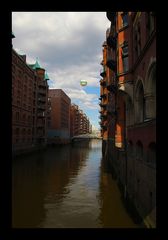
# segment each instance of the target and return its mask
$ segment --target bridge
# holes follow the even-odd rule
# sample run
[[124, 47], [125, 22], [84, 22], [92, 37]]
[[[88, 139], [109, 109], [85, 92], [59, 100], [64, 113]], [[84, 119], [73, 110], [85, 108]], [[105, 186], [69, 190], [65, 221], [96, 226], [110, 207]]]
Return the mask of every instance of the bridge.
[[75, 136], [71, 138], [72, 141], [76, 141], [88, 139], [102, 139], [102, 137], [100, 137], [97, 135], [93, 133], [91, 134], [83, 134]]

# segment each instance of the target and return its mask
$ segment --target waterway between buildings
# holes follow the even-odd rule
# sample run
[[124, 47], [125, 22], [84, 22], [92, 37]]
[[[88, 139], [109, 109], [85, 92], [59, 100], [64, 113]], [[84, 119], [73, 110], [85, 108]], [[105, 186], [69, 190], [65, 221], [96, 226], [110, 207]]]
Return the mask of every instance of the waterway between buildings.
[[121, 199], [121, 195], [115, 180], [113, 180], [111, 174], [107, 172], [103, 164], [101, 148], [102, 144], [101, 140], [95, 139], [91, 139], [93, 140], [80, 142], [60, 147], [51, 147], [44, 151], [18, 157], [13, 160], [12, 177], [12, 227], [27, 228], [102, 228], [106, 227], [113, 228], [139, 228], [140, 226], [135, 224], [125, 209]]

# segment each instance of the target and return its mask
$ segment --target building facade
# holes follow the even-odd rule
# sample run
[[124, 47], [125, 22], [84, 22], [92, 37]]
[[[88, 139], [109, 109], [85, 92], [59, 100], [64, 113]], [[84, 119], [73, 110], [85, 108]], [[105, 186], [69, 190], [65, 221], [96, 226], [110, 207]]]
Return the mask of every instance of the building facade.
[[45, 70], [41, 68], [38, 62], [34, 64], [30, 65], [26, 63], [26, 55], [20, 55], [12, 48], [12, 150], [13, 154], [18, 154], [24, 152], [32, 151], [34, 149], [45, 146], [47, 142], [47, 112], [48, 104], [47, 106], [48, 92], [48, 85], [47, 83], [48, 77], [45, 73]]
[[103, 154], [111, 166], [125, 195], [134, 205], [140, 215], [148, 226], [156, 226], [156, 133], [156, 18], [154, 12], [107, 12], [107, 17], [111, 23], [110, 27], [106, 33], [106, 40], [103, 45], [103, 70], [101, 74], [103, 78], [100, 82], [101, 94], [100, 98], [101, 114], [101, 122], [103, 142]]
[[49, 89], [49, 96], [51, 104], [50, 103], [51, 109], [51, 119], [48, 131], [48, 143], [51, 144], [51, 143], [62, 144], [69, 143], [70, 141], [70, 106], [71, 102], [70, 98], [66, 95], [62, 89]]
[[70, 115], [70, 132], [71, 137], [76, 136], [81, 134], [85, 134], [90, 133], [92, 132], [92, 128], [89, 119], [84, 112], [80, 109], [79, 108], [76, 104], [71, 104]]

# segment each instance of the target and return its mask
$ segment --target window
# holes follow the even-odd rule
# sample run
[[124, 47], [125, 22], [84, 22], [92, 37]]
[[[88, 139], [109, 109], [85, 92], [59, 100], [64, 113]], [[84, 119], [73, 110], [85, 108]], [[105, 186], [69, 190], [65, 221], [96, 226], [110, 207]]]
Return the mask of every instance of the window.
[[19, 112], [16, 112], [16, 121], [18, 121], [20, 117], [20, 116]]
[[134, 30], [134, 42], [135, 46], [134, 44], [135, 53], [135, 57], [138, 57], [140, 55], [141, 49], [141, 31], [140, 22], [138, 22], [138, 23]]
[[122, 56], [123, 68], [123, 72], [127, 72], [129, 69], [128, 54], [128, 46], [126, 43], [122, 48]]
[[128, 70], [128, 57], [129, 56], [123, 58], [123, 72], [127, 72]]
[[123, 12], [125, 13], [121, 14], [122, 20], [122, 27], [124, 27], [128, 25], [128, 12]]
[[128, 55], [128, 46], [124, 46], [123, 48], [122, 46], [122, 55], [124, 56]]

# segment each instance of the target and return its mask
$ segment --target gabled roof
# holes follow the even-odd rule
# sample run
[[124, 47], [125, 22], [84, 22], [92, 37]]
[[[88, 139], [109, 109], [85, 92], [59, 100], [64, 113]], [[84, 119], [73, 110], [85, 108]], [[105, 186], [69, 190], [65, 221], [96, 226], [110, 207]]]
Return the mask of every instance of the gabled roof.
[[41, 67], [38, 61], [37, 62], [37, 58], [36, 61], [33, 67], [33, 69], [36, 69], [41, 68]]
[[42, 68], [41, 67], [37, 59], [36, 60], [35, 64], [29, 64], [30, 67], [35, 70], [38, 69]]

